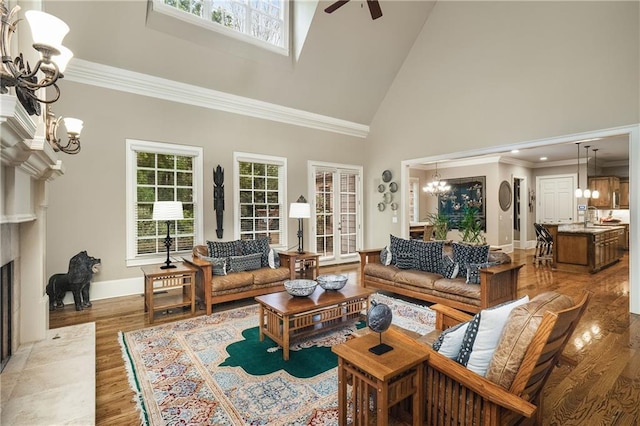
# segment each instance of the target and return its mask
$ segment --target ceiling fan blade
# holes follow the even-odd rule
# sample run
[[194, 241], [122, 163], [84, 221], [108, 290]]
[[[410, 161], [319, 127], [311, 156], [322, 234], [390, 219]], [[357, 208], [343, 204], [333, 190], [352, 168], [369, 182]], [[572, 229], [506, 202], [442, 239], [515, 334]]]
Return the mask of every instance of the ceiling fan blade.
[[333, 12], [347, 3], [350, 0], [338, 0], [326, 8], [325, 9], [324, 11], [327, 13], [331, 13]]
[[379, 18], [382, 17], [382, 11], [378, 0], [367, 0], [367, 4], [368, 4], [372, 19], [374, 20]]

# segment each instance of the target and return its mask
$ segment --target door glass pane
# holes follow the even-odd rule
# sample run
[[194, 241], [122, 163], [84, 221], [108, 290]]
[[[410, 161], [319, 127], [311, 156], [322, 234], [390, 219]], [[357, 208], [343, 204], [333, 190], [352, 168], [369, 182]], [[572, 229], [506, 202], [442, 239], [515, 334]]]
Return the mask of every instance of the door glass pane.
[[317, 171], [315, 175], [316, 195], [316, 252], [321, 256], [334, 256], [333, 239], [333, 224], [333, 173], [325, 171]]
[[340, 227], [340, 245], [339, 249], [341, 255], [355, 254], [357, 249], [356, 246], [357, 217], [356, 190], [357, 175], [351, 172], [340, 172]]

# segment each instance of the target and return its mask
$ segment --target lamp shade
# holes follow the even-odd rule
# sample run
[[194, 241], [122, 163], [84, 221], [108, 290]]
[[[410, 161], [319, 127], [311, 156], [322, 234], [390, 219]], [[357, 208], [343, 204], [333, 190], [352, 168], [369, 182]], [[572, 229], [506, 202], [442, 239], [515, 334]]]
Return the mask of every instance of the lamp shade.
[[[67, 117], [63, 119], [64, 124], [67, 130], [67, 133], [72, 135], [79, 136], [82, 130], [83, 126], [83, 121], [79, 119]], [[155, 212], [155, 207], [154, 210]]]
[[184, 218], [183, 213], [182, 202], [170, 201], [158, 201], [154, 203], [152, 219], [155, 220], [180, 220]]
[[58, 49], [62, 52], [58, 55], [53, 55], [52, 60], [57, 65], [59, 73], [64, 73], [65, 70], [69, 62], [73, 56], [73, 52], [65, 46], [59, 46]]
[[311, 209], [309, 203], [291, 203], [289, 210], [289, 218], [311, 218]]
[[37, 10], [30, 10], [25, 13], [25, 18], [29, 23], [31, 30], [34, 44], [40, 44], [50, 46], [60, 50], [64, 36], [69, 32], [69, 27], [65, 22], [54, 16]]

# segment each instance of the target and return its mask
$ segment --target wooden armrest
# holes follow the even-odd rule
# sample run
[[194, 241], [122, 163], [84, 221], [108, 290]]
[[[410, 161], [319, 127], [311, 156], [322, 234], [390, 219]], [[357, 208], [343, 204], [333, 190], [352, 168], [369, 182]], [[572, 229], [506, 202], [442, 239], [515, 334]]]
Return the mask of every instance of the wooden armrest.
[[429, 307], [436, 312], [436, 321], [435, 328], [438, 330], [444, 330], [455, 325], [472, 319], [473, 315], [458, 310], [441, 304], [436, 304]]
[[428, 347], [429, 357], [427, 362], [428, 366], [441, 372], [454, 381], [461, 384], [486, 399], [500, 406], [529, 418], [535, 413], [537, 407], [533, 404], [515, 395], [498, 385], [475, 373], [458, 363], [436, 352]]
[[360, 285], [364, 285], [364, 269], [367, 263], [380, 263], [380, 257], [381, 247], [376, 249], [368, 249], [358, 250], [360, 258]]
[[486, 268], [482, 268], [479, 270], [481, 274], [482, 273], [489, 275], [494, 275], [501, 274], [506, 272], [517, 271], [525, 265], [523, 264], [507, 263], [493, 266]]
[[358, 250], [358, 251], [361, 255], [364, 254], [367, 256], [371, 254], [375, 254], [375, 253], [379, 254], [382, 250], [382, 248], [375, 248], [373, 249], [366, 249]]
[[198, 267], [205, 267], [211, 263], [207, 261], [197, 257], [191, 256], [185, 256], [184, 255], [183, 260], [188, 263]]

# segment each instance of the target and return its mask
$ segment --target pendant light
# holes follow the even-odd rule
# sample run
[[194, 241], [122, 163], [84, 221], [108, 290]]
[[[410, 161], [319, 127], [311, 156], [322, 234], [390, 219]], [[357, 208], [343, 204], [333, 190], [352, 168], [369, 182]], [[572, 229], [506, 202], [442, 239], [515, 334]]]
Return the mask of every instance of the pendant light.
[[[597, 169], [596, 171], [597, 163], [597, 153], [598, 149], [596, 148], [593, 149], [594, 155], [594, 178], [597, 174]], [[598, 190], [594, 188], [594, 189], [591, 194], [591, 197], [594, 199], [598, 199], [600, 195]]]
[[442, 195], [448, 193], [451, 189], [450, 185], [448, 185], [446, 181], [442, 180], [440, 174], [438, 173], [437, 162], [436, 164], [435, 173], [433, 176], [433, 181], [428, 183], [424, 188], [423, 186], [423, 191], [431, 195], [437, 196]]
[[587, 184], [585, 189], [583, 192], [583, 197], [589, 199], [587, 198], [591, 198], [591, 191], [589, 187], [588, 176], [588, 150], [591, 146], [587, 145], [585, 147], [586, 152], [586, 156], [585, 158], [587, 167], [586, 168], [586, 176]]
[[579, 169], [580, 165], [580, 144], [579, 142], [576, 144], [578, 149], [577, 164], [577, 187], [575, 191], [575, 197], [577, 198], [581, 198], [583, 194], [583, 192], [581, 188], [580, 187], [580, 173]]

